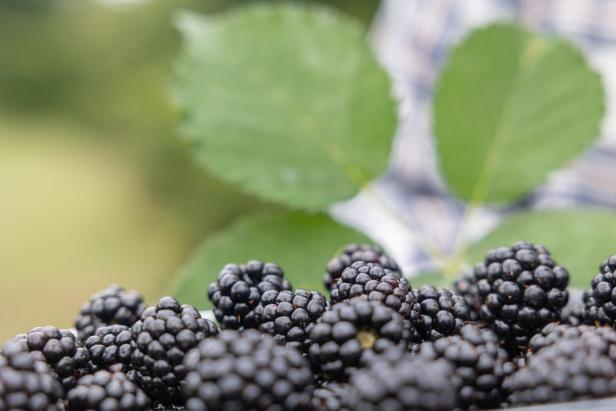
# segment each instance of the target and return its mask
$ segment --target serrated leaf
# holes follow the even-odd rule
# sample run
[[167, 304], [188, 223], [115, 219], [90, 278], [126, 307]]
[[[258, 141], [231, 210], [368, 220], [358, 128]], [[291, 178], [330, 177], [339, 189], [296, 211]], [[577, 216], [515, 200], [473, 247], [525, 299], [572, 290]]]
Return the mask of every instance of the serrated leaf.
[[471, 248], [472, 262], [482, 261], [486, 251], [500, 246], [510, 245], [519, 240], [524, 240], [545, 245], [550, 251], [556, 261], [569, 270], [571, 277], [571, 285], [583, 289], [589, 287], [591, 279], [597, 272], [599, 264], [610, 255], [616, 254], [616, 213], [597, 209], [576, 209], [572, 210], [535, 211], [515, 214], [505, 220], [485, 238]]
[[326, 263], [342, 245], [352, 242], [367, 242], [366, 237], [345, 226], [340, 225], [324, 214], [309, 214], [297, 212], [274, 216], [254, 216], [243, 219], [215, 237], [206, 241], [197, 251], [192, 260], [182, 269], [177, 283], [173, 288], [172, 292], [181, 302], [195, 305], [202, 309], [211, 306], [207, 297], [207, 286], [215, 280], [221, 268], [228, 262], [243, 263], [251, 259], [275, 262], [281, 265], [287, 277], [292, 283], [294, 287], [322, 291], [322, 280]]
[[323, 209], [337, 201], [350, 198], [365, 184], [381, 174], [386, 168], [396, 121], [395, 106], [389, 95], [390, 86], [388, 77], [378, 65], [369, 48], [362, 28], [354, 21], [326, 8], [286, 4], [270, 5], [263, 4], [237, 9], [230, 13], [209, 17], [188, 13], [182, 14], [177, 23], [186, 43], [178, 65], [174, 85], [176, 100], [185, 113], [181, 128], [192, 143], [193, 152], [201, 163], [221, 178], [263, 198], [298, 208], [313, 210]]
[[574, 46], [560, 39], [541, 37], [514, 26], [498, 24], [474, 31], [452, 52], [440, 77], [435, 97], [435, 129], [441, 168], [449, 186], [456, 195], [474, 203], [489, 202], [496, 203], [514, 200], [529, 192], [544, 180], [549, 172], [560, 167], [587, 148], [599, 134], [601, 119], [604, 113], [604, 96], [600, 77], [588, 65], [583, 56]]

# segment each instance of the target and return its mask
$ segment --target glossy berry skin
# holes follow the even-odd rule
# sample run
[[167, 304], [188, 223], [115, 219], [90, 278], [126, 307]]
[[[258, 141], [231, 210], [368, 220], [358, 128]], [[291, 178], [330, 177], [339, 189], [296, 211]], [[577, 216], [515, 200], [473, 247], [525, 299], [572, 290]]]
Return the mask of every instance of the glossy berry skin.
[[135, 347], [131, 360], [131, 365], [135, 373], [135, 379], [140, 386], [152, 399], [160, 401], [168, 405], [181, 405], [182, 401], [181, 391], [186, 369], [183, 362], [186, 352], [195, 347], [203, 340], [218, 333], [216, 325], [210, 321], [202, 317], [195, 307], [188, 305], [182, 305], [175, 299], [171, 297], [163, 297], [155, 307], [150, 307], [144, 311], [139, 321], [133, 325], [131, 332]]
[[591, 283], [591, 287], [584, 292], [583, 299], [585, 307], [585, 321], [599, 325], [605, 325], [616, 326], [616, 254], [601, 263], [598, 272], [593, 279]]
[[276, 411], [309, 411], [313, 380], [309, 364], [298, 350], [277, 344], [270, 335], [252, 329], [242, 331], [224, 330], [217, 336], [204, 341], [186, 355], [185, 366], [188, 371], [184, 388], [187, 411], [217, 410]]
[[504, 378], [512, 373], [516, 369], [506, 350], [500, 347], [497, 335], [490, 329], [484, 329], [474, 325], [467, 325], [462, 327], [458, 335], [442, 338], [432, 342], [424, 342], [419, 348], [417, 356], [426, 360], [445, 359], [452, 363], [454, 369], [453, 373], [461, 383], [458, 392], [458, 406], [462, 409], [478, 408], [483, 409], [490, 409], [499, 407], [504, 397], [501, 387]]
[[101, 411], [145, 411], [150, 410], [151, 401], [142, 390], [129, 379], [127, 375], [121, 372], [110, 372], [103, 369], [92, 374], [82, 377], [77, 384], [67, 395], [68, 411], [80, 411], [84, 410]]
[[130, 327], [138, 320], [145, 307], [142, 296], [135, 291], [128, 291], [117, 285], [112, 285], [107, 288], [93, 295], [88, 303], [83, 304], [79, 315], [75, 322], [75, 327], [78, 332], [79, 338], [83, 341], [94, 334], [99, 327], [116, 324], [123, 325]]
[[373, 352], [382, 352], [396, 346], [406, 346], [413, 331], [409, 321], [402, 318], [399, 313], [379, 302], [369, 301], [361, 297], [336, 304], [328, 311], [322, 315], [310, 332], [310, 338], [312, 342], [309, 349], [309, 357], [313, 367], [318, 374], [327, 381], [345, 382], [354, 370], [361, 366], [365, 356]]
[[595, 341], [604, 342], [616, 348], [616, 330], [610, 327], [598, 327], [587, 325], [574, 326], [566, 324], [551, 323], [547, 325], [537, 334], [530, 340], [529, 349], [529, 355], [535, 354], [544, 348], [554, 345], [558, 341], [566, 339], [585, 339], [591, 341]]
[[474, 275], [482, 302], [480, 310], [481, 318], [492, 327], [507, 348], [513, 351], [524, 351], [531, 337], [549, 323], [560, 321], [560, 310], [567, 304], [569, 295], [567, 290], [569, 275], [566, 269], [556, 264], [545, 247], [525, 242], [519, 242], [510, 247], [502, 247], [488, 252], [484, 263], [475, 266]]
[[417, 328], [423, 340], [432, 340], [455, 334], [467, 323], [471, 320], [471, 309], [466, 302], [463, 297], [454, 294], [450, 291], [446, 289], [438, 289], [432, 286], [426, 285], [420, 288], [416, 293], [420, 309], [419, 321], [417, 323]]
[[96, 332], [94, 336], [89, 337], [85, 342], [85, 346], [88, 351], [91, 362], [96, 369], [106, 369], [113, 367], [113, 371], [127, 371], [130, 363], [134, 346], [132, 342], [131, 328], [118, 324], [99, 328]]
[[243, 265], [227, 264], [219, 273], [217, 281], [211, 284], [208, 289], [208, 296], [214, 306], [214, 313], [222, 329], [234, 329], [257, 328], [260, 321], [254, 310], [259, 304], [262, 295], [267, 291], [274, 291], [291, 290], [291, 284], [285, 279], [283, 270], [275, 263], [266, 263], [256, 260], [252, 260]]
[[453, 292], [458, 295], [464, 298], [465, 301], [471, 310], [471, 321], [475, 322], [480, 319], [480, 310], [482, 301], [477, 287], [477, 283], [474, 275], [464, 275], [454, 282], [453, 287]]
[[63, 410], [61, 399], [63, 395], [63, 389], [46, 362], [40, 360], [37, 355], [23, 350], [23, 345], [12, 342], [4, 343], [0, 357], [0, 410], [47, 411], [59, 411]]
[[315, 291], [298, 290], [294, 291], [285, 290], [281, 291], [271, 290], [265, 292], [261, 299], [260, 305], [256, 310], [260, 319], [260, 330], [273, 336], [276, 342], [288, 345], [301, 351], [305, 351], [310, 344], [309, 335], [311, 329], [328, 307], [328, 303], [323, 295]]
[[52, 326], [46, 326], [44, 327], [36, 327], [26, 334], [21, 334], [14, 337], [14, 341], [20, 344], [26, 350], [34, 354], [38, 359], [47, 363], [55, 374], [65, 390], [68, 390], [74, 386], [78, 378], [87, 373], [89, 361], [89, 356], [87, 351], [83, 345], [71, 331], [67, 330], [61, 330]]
[[386, 269], [397, 273], [401, 276], [401, 271], [397, 263], [390, 257], [379, 247], [375, 245], [361, 244], [352, 243], [345, 246], [341, 253], [332, 258], [328, 263], [326, 267], [326, 272], [323, 281], [325, 288], [330, 291], [336, 287], [337, 282], [343, 271], [353, 263], [359, 261], [363, 261], [369, 263], [377, 263]]
[[313, 394], [311, 403], [314, 411], [351, 411], [348, 407], [349, 401], [348, 395], [351, 390], [346, 384], [328, 383], [316, 389]]
[[405, 318], [414, 323], [419, 317], [419, 307], [416, 296], [407, 280], [398, 273], [386, 269], [379, 264], [356, 261], [343, 271], [331, 293], [331, 300], [333, 304], [360, 296], [364, 296], [370, 301], [380, 302], [398, 312]]

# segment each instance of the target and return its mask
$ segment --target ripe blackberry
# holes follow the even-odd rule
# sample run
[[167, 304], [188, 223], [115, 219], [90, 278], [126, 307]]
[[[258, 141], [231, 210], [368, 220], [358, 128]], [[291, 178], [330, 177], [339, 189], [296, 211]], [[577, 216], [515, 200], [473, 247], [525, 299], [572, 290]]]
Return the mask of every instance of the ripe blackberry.
[[499, 407], [502, 399], [501, 385], [504, 378], [513, 372], [515, 368], [507, 352], [499, 346], [498, 338], [492, 330], [480, 328], [474, 325], [467, 325], [461, 328], [459, 335], [442, 338], [432, 342], [424, 342], [419, 348], [417, 356], [424, 359], [431, 360], [443, 358], [451, 362], [454, 367], [454, 373], [461, 383], [458, 394], [458, 406], [463, 409], [476, 408], [490, 409]]
[[369, 263], [362, 261], [356, 261], [344, 270], [331, 294], [332, 303], [336, 303], [360, 296], [366, 296], [368, 300], [382, 303], [398, 312], [405, 318], [413, 322], [417, 321], [419, 314], [419, 307], [416, 296], [407, 280], [398, 273], [389, 270], [376, 263]]
[[465, 301], [471, 310], [471, 321], [478, 321], [480, 317], [479, 313], [482, 301], [479, 293], [474, 275], [464, 275], [453, 283], [454, 293], [463, 297]]
[[291, 290], [291, 285], [284, 277], [283, 271], [276, 263], [265, 263], [256, 260], [252, 260], [243, 265], [227, 264], [218, 275], [217, 281], [211, 284], [208, 289], [208, 296], [214, 306], [214, 314], [223, 329], [257, 328], [259, 321], [254, 311], [258, 305], [263, 293], [270, 290], [280, 291], [285, 290]]
[[79, 315], [75, 322], [75, 327], [79, 334], [79, 338], [83, 341], [94, 334], [99, 327], [116, 324], [124, 325], [130, 327], [138, 320], [144, 309], [143, 299], [141, 295], [135, 291], [127, 291], [117, 285], [112, 285], [107, 288], [93, 295], [88, 303], [83, 304]]
[[488, 252], [484, 263], [475, 266], [474, 275], [482, 302], [480, 313], [483, 320], [493, 328], [506, 347], [512, 351], [525, 349], [530, 338], [548, 323], [560, 320], [560, 309], [567, 304], [569, 275], [566, 269], [556, 265], [545, 247], [525, 242], [519, 242], [510, 247], [502, 247]]
[[548, 346], [543, 347], [536, 353], [527, 358], [527, 365], [506, 378], [502, 387], [509, 393], [507, 400], [510, 405], [515, 406], [519, 405], [548, 403], [605, 397], [616, 395], [616, 351], [613, 344], [597, 335], [586, 333], [584, 338], [567, 338], [559, 340]]
[[131, 359], [131, 365], [135, 372], [135, 379], [151, 398], [169, 405], [182, 403], [181, 388], [186, 371], [183, 361], [186, 352], [195, 347], [203, 340], [218, 333], [216, 325], [210, 321], [202, 317], [195, 307], [188, 305], [182, 305], [175, 299], [171, 297], [163, 297], [156, 306], [147, 308], [142, 314], [140, 320], [133, 325], [131, 332], [135, 347]]
[[420, 288], [417, 292], [417, 299], [420, 309], [419, 319], [417, 323], [417, 328], [423, 340], [435, 340], [442, 337], [455, 334], [467, 323], [471, 320], [471, 309], [466, 302], [463, 297], [452, 294], [448, 289], [438, 289], [432, 286], [426, 285]]
[[585, 306], [585, 318], [588, 322], [600, 325], [605, 325], [616, 326], [616, 255], [613, 255], [600, 264], [599, 271], [592, 280], [591, 287], [584, 292], [583, 299]]
[[357, 371], [351, 375], [349, 384], [351, 388], [347, 397], [350, 403], [350, 409], [360, 411], [405, 410], [426, 411], [449, 411], [455, 409], [457, 405], [457, 397], [458, 383], [451, 363], [443, 359], [428, 361], [420, 359], [405, 358], [394, 363], [387, 361], [380, 362], [376, 361], [369, 367]]
[[15, 342], [4, 343], [0, 357], [0, 410], [47, 411], [58, 411], [63, 410], [61, 400], [63, 393], [63, 389], [46, 363], [38, 359], [37, 355], [24, 351], [22, 344]]
[[410, 322], [404, 319], [394, 310], [378, 302], [366, 300], [362, 298], [349, 300], [335, 305], [323, 314], [311, 330], [309, 337], [312, 342], [309, 349], [309, 357], [315, 371], [328, 381], [345, 381], [353, 370], [361, 366], [362, 358], [369, 351], [382, 352], [393, 346], [405, 346], [408, 342], [412, 331]]
[[46, 326], [44, 327], [36, 327], [26, 334], [21, 334], [14, 337], [13, 341], [20, 345], [24, 351], [28, 351], [32, 353], [40, 360], [46, 362], [57, 376], [66, 392], [73, 387], [78, 379], [88, 371], [89, 356], [87, 351], [81, 342], [70, 330], [61, 330], [52, 326]]
[[91, 363], [98, 369], [108, 369], [112, 367], [114, 371], [126, 371], [130, 363], [133, 350], [132, 338], [130, 328], [125, 326], [118, 324], [99, 328], [94, 335], [88, 338], [85, 343], [85, 346], [88, 351]]
[[347, 385], [343, 385], [335, 383], [327, 383], [315, 390], [312, 397], [312, 406], [314, 411], [350, 411], [348, 407], [349, 400], [348, 395], [350, 389]]
[[560, 324], [567, 324], [573, 326], [577, 326], [581, 325], [585, 323], [585, 310], [584, 303], [582, 299], [582, 294], [576, 290], [572, 290], [569, 297], [569, 300], [566, 306], [562, 308], [560, 316]]
[[317, 292], [299, 289], [295, 291], [284, 290], [280, 291], [274, 290], [266, 291], [262, 296], [260, 305], [256, 309], [261, 323], [260, 330], [274, 336], [274, 340], [281, 344], [286, 344], [301, 351], [305, 351], [310, 343], [308, 336], [311, 329], [318, 318], [326, 311], [328, 303], [324, 296]]
[[546, 347], [550, 346], [563, 339], [586, 339], [592, 341], [603, 341], [616, 347], [616, 330], [610, 327], [599, 327], [583, 325], [579, 326], [573, 326], [566, 324], [551, 323], [542, 328], [541, 332], [532, 337], [529, 344], [529, 352], [534, 354]]
[[396, 272], [401, 275], [401, 271], [397, 263], [390, 257], [379, 247], [375, 245], [359, 244], [347, 244], [344, 248], [342, 252], [331, 259], [326, 266], [326, 272], [323, 279], [324, 286], [330, 291], [335, 288], [337, 282], [341, 276], [343, 271], [353, 263], [358, 261], [362, 261], [370, 263], [377, 263], [386, 269]]
[[150, 410], [150, 400], [147, 396], [138, 386], [131, 382], [127, 375], [122, 372], [111, 372], [104, 370], [99, 370], [93, 374], [87, 375], [79, 379], [75, 388], [68, 392], [67, 396], [68, 408], [69, 411], [80, 411], [84, 410], [101, 411], [143, 411]]
[[184, 393], [186, 400], [186, 409], [190, 411], [213, 410], [289, 411], [294, 410], [310, 410], [310, 406], [313, 378], [309, 364], [299, 351], [276, 343], [271, 336], [255, 330], [246, 330], [241, 332], [233, 330], [224, 330], [218, 336], [205, 340], [187, 354], [184, 362], [187, 372]]

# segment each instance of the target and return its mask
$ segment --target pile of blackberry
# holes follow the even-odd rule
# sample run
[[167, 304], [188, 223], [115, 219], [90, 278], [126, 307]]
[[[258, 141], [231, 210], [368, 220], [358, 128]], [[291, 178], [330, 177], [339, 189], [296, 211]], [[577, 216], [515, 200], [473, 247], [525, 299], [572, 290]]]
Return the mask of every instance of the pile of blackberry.
[[568, 294], [568, 270], [556, 264], [545, 247], [527, 242], [488, 251], [485, 260], [454, 283], [451, 290], [427, 285], [413, 288], [396, 263], [376, 246], [352, 244], [327, 264], [325, 282], [329, 295], [306, 289], [293, 289], [280, 266], [255, 260], [224, 266], [215, 281], [202, 294], [210, 299], [218, 325], [205, 318], [197, 308], [163, 296], [156, 305], [146, 309], [140, 294], [114, 285], [94, 295], [81, 309], [74, 332], [50, 326], [35, 328], [6, 342], [0, 352], [0, 411], [16, 409], [30, 411], [90, 410], [293, 411], [370, 411], [385, 410], [454, 411], [492, 409], [610, 397], [616, 397], [616, 255], [604, 260], [586, 292]]

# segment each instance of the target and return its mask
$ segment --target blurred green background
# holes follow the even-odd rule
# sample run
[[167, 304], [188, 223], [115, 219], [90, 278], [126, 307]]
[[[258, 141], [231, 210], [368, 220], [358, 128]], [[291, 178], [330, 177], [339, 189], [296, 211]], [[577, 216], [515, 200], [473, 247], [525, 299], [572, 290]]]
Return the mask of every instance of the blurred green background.
[[[38, 325], [70, 326], [80, 306], [92, 293], [113, 282], [142, 291], [150, 302], [164, 293], [178, 267], [189, 257], [197, 243], [246, 212], [274, 207], [247, 196], [214, 179], [196, 166], [175, 130], [177, 115], [169, 101], [168, 84], [181, 42], [170, 21], [179, 8], [213, 13], [247, 1], [227, 0], [153, 0], [131, 4], [113, 4], [91, 0], [0, 0], [0, 261], [0, 339], [5, 339]], [[376, 0], [335, 1], [323, 1], [359, 18], [368, 25], [378, 5]]]

